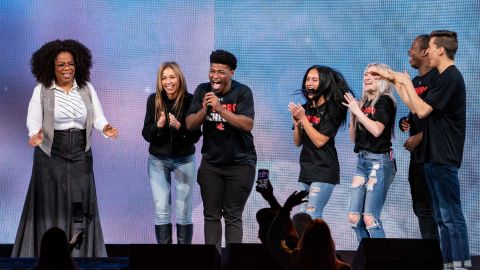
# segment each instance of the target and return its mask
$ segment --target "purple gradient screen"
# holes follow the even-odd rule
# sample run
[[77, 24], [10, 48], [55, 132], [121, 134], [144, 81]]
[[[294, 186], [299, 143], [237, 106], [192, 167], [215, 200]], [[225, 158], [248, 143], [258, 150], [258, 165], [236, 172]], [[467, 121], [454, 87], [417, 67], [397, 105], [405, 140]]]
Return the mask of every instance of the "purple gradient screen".
[[[313, 64], [332, 66], [344, 74], [357, 96], [361, 94], [361, 81], [364, 67], [371, 62], [383, 62], [398, 70], [407, 70], [413, 76], [417, 73], [409, 66], [407, 52], [415, 36], [438, 29], [449, 29], [458, 32], [460, 46], [455, 61], [464, 76], [467, 89], [467, 137], [460, 177], [462, 200], [468, 227], [472, 255], [480, 254], [479, 200], [480, 196], [478, 163], [480, 122], [479, 96], [480, 80], [478, 70], [480, 62], [479, 23], [480, 2], [429, 1], [423, 6], [418, 6], [417, 1], [399, 1], [386, 4], [382, 1], [347, 1], [323, 3], [319, 1], [215, 1], [211, 0], [189, 1], [25, 1], [6, 0], [0, 6], [0, 126], [0, 243], [13, 243], [30, 179], [33, 151], [27, 144], [26, 114], [29, 100], [36, 83], [30, 71], [29, 61], [32, 53], [45, 43], [55, 39], [77, 39], [90, 48], [94, 55], [91, 82], [96, 89], [108, 121], [121, 132], [118, 140], [105, 139], [96, 132], [93, 139], [94, 169], [101, 222], [106, 243], [154, 243], [154, 207], [147, 171], [148, 144], [141, 137], [147, 97], [155, 88], [157, 70], [161, 62], [175, 60], [183, 68], [191, 94], [199, 83], [207, 82], [210, 51], [220, 48], [233, 52], [239, 60], [234, 79], [250, 86], [254, 93], [256, 113], [254, 135], [258, 158], [257, 168], [267, 168], [277, 196], [282, 203], [297, 187], [300, 148], [293, 146], [290, 117], [287, 108], [289, 101], [302, 102], [301, 97], [293, 94], [300, 86], [305, 70]], [[420, 238], [417, 218], [413, 214], [407, 178], [409, 154], [402, 146], [408, 136], [396, 129], [394, 143], [398, 171], [388, 195], [382, 215], [387, 237], [400, 238]], [[341, 184], [337, 186], [324, 212], [324, 219], [331, 225], [338, 250], [356, 250], [357, 242], [347, 219], [350, 183], [356, 160], [346, 129], [341, 129], [335, 139], [341, 166]], [[255, 212], [268, 204], [253, 190], [244, 213], [244, 242], [258, 243]], [[203, 209], [197, 184], [194, 196], [194, 243], [203, 243]], [[397, 119], [409, 113], [407, 108], [399, 101]], [[201, 139], [197, 146], [197, 160], [200, 161]], [[429, 10], [429, 4], [435, 5], [436, 11]]]

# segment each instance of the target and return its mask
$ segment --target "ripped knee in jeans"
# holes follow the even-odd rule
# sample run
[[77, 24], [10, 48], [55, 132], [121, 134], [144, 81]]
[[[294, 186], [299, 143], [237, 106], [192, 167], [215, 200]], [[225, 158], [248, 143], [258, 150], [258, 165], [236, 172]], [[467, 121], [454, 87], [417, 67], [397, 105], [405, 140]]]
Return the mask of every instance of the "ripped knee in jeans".
[[310, 214], [314, 212], [315, 212], [316, 208], [315, 206], [308, 206], [305, 210], [305, 212]]
[[321, 190], [320, 187], [311, 187], [309, 190], [309, 196], [315, 196], [319, 193], [320, 193]]
[[379, 227], [379, 223], [378, 222], [371, 213], [364, 213], [363, 220], [365, 224], [367, 229], [371, 229], [374, 228]]
[[365, 183], [365, 178], [361, 176], [357, 175], [355, 175], [352, 180], [352, 182], [351, 187], [354, 188], [358, 188], [364, 185]]
[[352, 228], [355, 228], [358, 224], [360, 220], [360, 214], [356, 212], [352, 212], [348, 214], [348, 218]]

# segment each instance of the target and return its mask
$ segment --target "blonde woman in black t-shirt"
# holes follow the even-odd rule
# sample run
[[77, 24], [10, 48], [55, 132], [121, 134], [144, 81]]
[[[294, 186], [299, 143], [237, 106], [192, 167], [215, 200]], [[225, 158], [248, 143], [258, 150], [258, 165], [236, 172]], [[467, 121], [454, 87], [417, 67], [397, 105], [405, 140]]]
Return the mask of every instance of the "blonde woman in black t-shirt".
[[322, 218], [323, 211], [333, 191], [335, 185], [339, 183], [339, 163], [334, 139], [340, 126], [346, 122], [347, 110], [342, 104], [344, 94], [348, 93], [352, 95], [352, 91], [341, 73], [329, 67], [314, 65], [305, 72], [302, 84], [302, 92], [306, 101], [305, 105], [290, 103], [289, 108], [294, 123], [293, 138], [294, 143], [297, 147], [302, 146], [300, 157], [300, 173], [298, 181], [300, 190], [309, 190], [308, 202], [300, 206], [300, 211], [308, 213], [313, 218]]
[[364, 238], [384, 238], [385, 234], [380, 217], [389, 187], [393, 181], [396, 169], [391, 140], [395, 120], [396, 104], [393, 96], [394, 86], [391, 82], [382, 78], [371, 71], [375, 68], [388, 71], [388, 65], [375, 63], [366, 67], [363, 78], [363, 93], [359, 103], [351, 94], [346, 94], [344, 105], [348, 107], [351, 113], [351, 119], [349, 131], [350, 137], [355, 144], [354, 150], [358, 155], [357, 165], [352, 181], [352, 186], [350, 195], [349, 220], [359, 242]]

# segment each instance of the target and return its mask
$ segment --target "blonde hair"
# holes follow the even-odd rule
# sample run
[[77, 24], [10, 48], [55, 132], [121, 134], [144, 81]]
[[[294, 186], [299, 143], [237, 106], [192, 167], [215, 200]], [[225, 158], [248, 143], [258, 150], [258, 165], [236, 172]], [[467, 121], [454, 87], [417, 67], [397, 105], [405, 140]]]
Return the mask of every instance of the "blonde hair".
[[[395, 109], [397, 105], [394, 95], [395, 87], [393, 83], [383, 78], [378, 78], [376, 83], [377, 87], [377, 90], [373, 99], [371, 102], [370, 107], [374, 107], [377, 102], [381, 96], [388, 96], [393, 102]], [[376, 67], [384, 71], [390, 70], [390, 67], [388, 65], [381, 63], [371, 63], [367, 65], [364, 71], [364, 75], [370, 67]], [[359, 103], [361, 109], [367, 101], [368, 103], [368, 95], [364, 88], [362, 91], [362, 96]], [[355, 128], [363, 128], [358, 124], [360, 124], [357, 120]], [[392, 137], [394, 136], [393, 127], [392, 125]]]
[[[389, 96], [392, 100], [394, 104], [395, 108], [396, 106], [396, 100], [393, 93], [394, 93], [395, 89], [394, 84], [391, 82], [383, 78], [381, 78], [377, 80], [377, 92], [376, 90], [375, 96], [371, 103], [371, 107], [374, 107], [379, 98], [383, 95]], [[364, 75], [370, 67], [378, 67], [376, 68], [386, 71], [391, 69], [388, 65], [381, 63], [371, 63], [369, 64], [368, 64], [364, 71]], [[359, 103], [361, 108], [368, 100], [368, 95], [363, 88], [362, 93], [362, 97]]]
[[162, 75], [165, 69], [171, 68], [178, 78], [179, 79], [178, 94], [175, 101], [173, 108], [174, 113], [178, 119], [178, 117], [183, 107], [183, 103], [187, 92], [187, 87], [185, 78], [181, 70], [179, 65], [175, 62], [165, 62], [161, 64], [158, 70], [157, 77], [156, 89], [155, 104], [155, 116], [156, 120], [160, 119], [161, 113], [163, 111], [167, 117], [166, 105], [162, 93], [164, 90], [161, 82], [162, 80]]

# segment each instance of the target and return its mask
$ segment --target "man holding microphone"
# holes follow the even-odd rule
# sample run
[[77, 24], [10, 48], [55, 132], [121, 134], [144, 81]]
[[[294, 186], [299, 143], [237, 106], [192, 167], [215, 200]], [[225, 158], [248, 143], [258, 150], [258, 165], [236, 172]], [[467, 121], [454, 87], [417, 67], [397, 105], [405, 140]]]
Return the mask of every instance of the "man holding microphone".
[[198, 177], [204, 209], [204, 235], [206, 244], [214, 244], [221, 252], [222, 232], [221, 219], [223, 215], [225, 223], [225, 241], [227, 245], [242, 242], [243, 232], [242, 216], [244, 208], [253, 186], [255, 175], [256, 153], [251, 132], [254, 122], [254, 105], [252, 92], [249, 87], [232, 79], [237, 65], [237, 60], [233, 54], [222, 49], [211, 52], [210, 61], [209, 82], [200, 84], [195, 91], [193, 100], [186, 121], [187, 128], [193, 130], [202, 127], [203, 133], [202, 160], [198, 172]]

